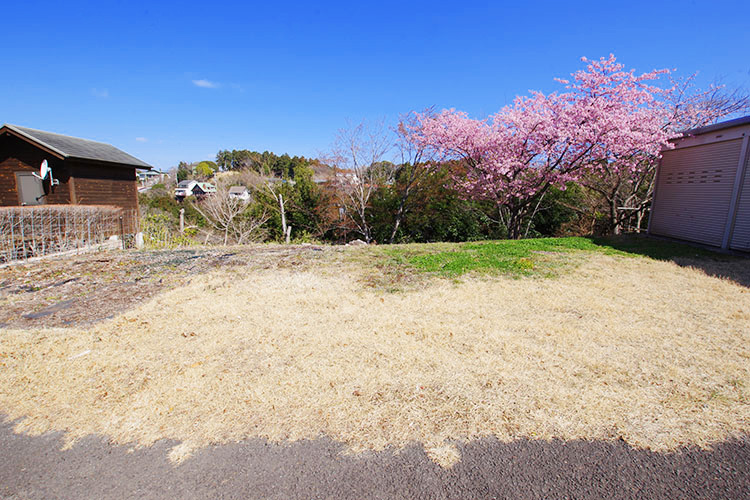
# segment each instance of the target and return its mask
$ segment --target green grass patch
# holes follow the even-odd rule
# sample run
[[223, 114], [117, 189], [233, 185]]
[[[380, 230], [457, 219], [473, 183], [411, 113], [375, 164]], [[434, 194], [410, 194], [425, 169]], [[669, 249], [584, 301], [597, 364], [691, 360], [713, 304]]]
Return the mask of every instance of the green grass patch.
[[560, 267], [571, 262], [573, 254], [581, 252], [592, 252], [630, 257], [643, 257], [664, 260], [679, 258], [726, 260], [732, 257], [687, 245], [639, 236], [628, 235], [620, 237], [601, 239], [581, 237], [547, 238], [460, 243], [418, 244], [379, 247], [376, 265], [383, 270], [411, 268], [416, 271], [436, 274], [448, 277], [457, 277], [470, 272], [506, 274], [512, 276], [553, 276]]
[[410, 256], [408, 260], [417, 270], [449, 276], [458, 276], [470, 272], [496, 272], [519, 276], [525, 276], [535, 274], [550, 274], [561, 262], [561, 255], [573, 251], [594, 251], [600, 248], [587, 238], [570, 237], [568, 238], [550, 238], [478, 242], [459, 244], [454, 249]]

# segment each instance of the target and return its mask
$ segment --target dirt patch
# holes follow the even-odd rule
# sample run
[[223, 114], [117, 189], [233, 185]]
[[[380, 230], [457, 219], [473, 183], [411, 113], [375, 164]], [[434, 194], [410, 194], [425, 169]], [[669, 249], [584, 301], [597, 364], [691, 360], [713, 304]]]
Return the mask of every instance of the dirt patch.
[[665, 451], [688, 445], [706, 446], [749, 431], [750, 411], [747, 389], [750, 378], [750, 290], [730, 281], [709, 277], [700, 271], [654, 260], [591, 255], [574, 273], [553, 279], [465, 278], [460, 284], [438, 279], [406, 292], [390, 293], [363, 288], [360, 271], [335, 259], [307, 260], [298, 253], [270, 264], [223, 266], [185, 286], [162, 293], [126, 313], [84, 329], [6, 329], [0, 332], [0, 410], [19, 420], [16, 430], [36, 433], [62, 429], [71, 442], [88, 434], [104, 434], [118, 443], [149, 445], [163, 438], [181, 442], [169, 454], [177, 462], [204, 445], [260, 437], [275, 441], [313, 439], [325, 434], [355, 452], [422, 443], [429, 457], [449, 468], [461, 457], [455, 443], [491, 436], [505, 442], [519, 438], [623, 440], [636, 447]]
[[241, 247], [190, 249], [166, 251], [108, 251], [56, 258], [0, 268], [0, 327], [61, 327], [89, 325], [114, 316], [145, 302], [160, 292], [186, 285], [203, 274], [221, 267], [240, 266], [248, 268], [295, 267], [319, 257], [331, 247], [259, 245]]

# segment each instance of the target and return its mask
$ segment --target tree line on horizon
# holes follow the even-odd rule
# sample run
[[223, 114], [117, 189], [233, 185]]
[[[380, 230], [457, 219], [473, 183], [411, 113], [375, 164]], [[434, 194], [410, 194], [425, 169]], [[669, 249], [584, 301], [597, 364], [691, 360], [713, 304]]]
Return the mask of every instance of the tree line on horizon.
[[[394, 127], [364, 121], [341, 129], [325, 158], [309, 158], [246, 150], [219, 150], [216, 161], [177, 166], [177, 180], [189, 174], [207, 177], [221, 170], [222, 185], [244, 184], [253, 191], [252, 201], [234, 211], [237, 221], [256, 219], [254, 239], [345, 242], [355, 238], [382, 243], [452, 241], [570, 235], [601, 235], [641, 229], [646, 225], [653, 192], [654, 175], [661, 152], [672, 147], [670, 140], [687, 130], [750, 111], [750, 100], [746, 92], [717, 85], [697, 89], [694, 76], [676, 80], [666, 69], [637, 74], [611, 57], [584, 61], [586, 67], [572, 74], [570, 79], [558, 79], [562, 89], [546, 95], [539, 92], [520, 97], [487, 119], [475, 119], [458, 110], [410, 112]], [[195, 223], [222, 228], [227, 242], [232, 221], [212, 222], [198, 202], [193, 213]], [[169, 205], [157, 195], [143, 197], [145, 206]]]

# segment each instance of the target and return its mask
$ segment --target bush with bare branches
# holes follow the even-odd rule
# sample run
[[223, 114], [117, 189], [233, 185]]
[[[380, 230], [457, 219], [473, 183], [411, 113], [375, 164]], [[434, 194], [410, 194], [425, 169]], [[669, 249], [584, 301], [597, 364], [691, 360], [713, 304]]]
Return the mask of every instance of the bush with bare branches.
[[269, 217], [267, 211], [262, 207], [258, 210], [253, 210], [257, 206], [252, 206], [244, 200], [230, 196], [228, 186], [226, 184], [217, 186], [217, 192], [196, 203], [195, 207], [214, 229], [220, 233], [224, 246], [230, 243], [243, 244], [262, 239], [263, 233], [262, 227]]

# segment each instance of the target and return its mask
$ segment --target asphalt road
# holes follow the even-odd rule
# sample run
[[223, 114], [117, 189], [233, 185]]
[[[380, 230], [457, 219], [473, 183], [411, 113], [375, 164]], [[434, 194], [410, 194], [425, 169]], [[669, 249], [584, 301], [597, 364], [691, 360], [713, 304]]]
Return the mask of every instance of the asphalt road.
[[131, 450], [126, 446], [112, 446], [102, 438], [90, 437], [63, 452], [60, 433], [33, 437], [13, 433], [11, 423], [0, 425], [0, 499], [55, 499], [192, 498], [367, 499], [408, 498], [450, 499], [481, 498], [542, 499], [632, 498], [655, 499], [701, 498], [750, 499], [750, 437], [719, 444], [711, 450], [685, 449], [668, 455], [633, 449], [622, 442], [575, 441], [565, 442], [518, 441], [506, 444], [489, 438], [460, 446], [462, 462], [445, 471], [430, 461], [418, 445], [394, 454], [390, 451], [352, 456], [341, 455], [342, 446], [327, 439], [279, 445], [256, 439], [203, 449], [178, 467], [171, 464], [166, 456], [173, 443], [162, 441], [149, 448]]

